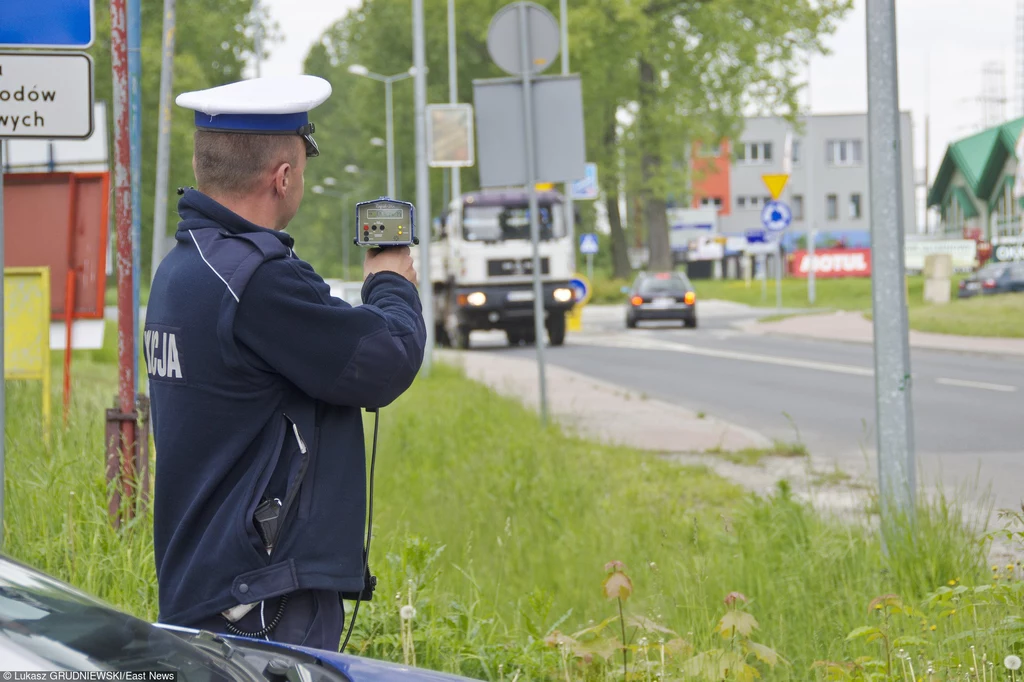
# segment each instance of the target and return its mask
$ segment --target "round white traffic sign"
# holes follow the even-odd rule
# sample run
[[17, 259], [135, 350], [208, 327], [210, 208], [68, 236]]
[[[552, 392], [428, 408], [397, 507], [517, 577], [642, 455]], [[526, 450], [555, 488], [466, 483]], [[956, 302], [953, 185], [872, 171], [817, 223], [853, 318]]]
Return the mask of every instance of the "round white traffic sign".
[[761, 215], [761, 220], [764, 227], [768, 230], [774, 232], [781, 232], [788, 228], [792, 220], [792, 215], [788, 205], [782, 202], [772, 201], [766, 204], [762, 210]]

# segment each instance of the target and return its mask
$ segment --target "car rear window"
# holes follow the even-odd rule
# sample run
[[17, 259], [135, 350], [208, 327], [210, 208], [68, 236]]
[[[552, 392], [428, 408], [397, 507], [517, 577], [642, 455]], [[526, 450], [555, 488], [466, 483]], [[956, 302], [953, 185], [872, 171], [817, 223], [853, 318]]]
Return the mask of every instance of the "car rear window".
[[680, 294], [684, 293], [689, 290], [688, 282], [679, 278], [672, 278], [668, 279], [647, 279], [640, 284], [640, 292], [643, 294], [655, 294], [659, 293]]

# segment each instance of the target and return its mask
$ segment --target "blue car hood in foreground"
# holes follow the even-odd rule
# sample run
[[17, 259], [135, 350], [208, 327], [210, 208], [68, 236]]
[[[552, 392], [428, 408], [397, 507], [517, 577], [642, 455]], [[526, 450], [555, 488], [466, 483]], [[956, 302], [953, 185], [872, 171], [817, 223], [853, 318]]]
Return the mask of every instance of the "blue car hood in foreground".
[[[283, 652], [291, 651], [303, 653], [314, 657], [324, 665], [343, 675], [353, 682], [393, 682], [397, 680], [407, 680], [413, 682], [446, 682], [471, 680], [469, 678], [362, 657], [292, 645], [221, 634], [218, 636], [237, 646], [257, 645], [262, 648], [273, 647]], [[156, 624], [159, 628], [187, 635], [198, 635], [199, 631], [170, 625]]]

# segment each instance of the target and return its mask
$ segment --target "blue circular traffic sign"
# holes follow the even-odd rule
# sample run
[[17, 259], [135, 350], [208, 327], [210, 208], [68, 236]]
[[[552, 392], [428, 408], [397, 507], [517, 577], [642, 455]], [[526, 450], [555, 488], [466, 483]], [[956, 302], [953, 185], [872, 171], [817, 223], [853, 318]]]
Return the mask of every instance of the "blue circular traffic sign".
[[574, 291], [575, 299], [574, 299], [577, 304], [584, 304], [589, 300], [591, 287], [587, 279], [582, 275], [577, 275], [577, 276], [569, 280], [569, 286]]
[[774, 201], [766, 203], [761, 212], [761, 220], [764, 227], [768, 230], [774, 232], [780, 232], [788, 228], [792, 220], [792, 215], [789, 206], [782, 202]]

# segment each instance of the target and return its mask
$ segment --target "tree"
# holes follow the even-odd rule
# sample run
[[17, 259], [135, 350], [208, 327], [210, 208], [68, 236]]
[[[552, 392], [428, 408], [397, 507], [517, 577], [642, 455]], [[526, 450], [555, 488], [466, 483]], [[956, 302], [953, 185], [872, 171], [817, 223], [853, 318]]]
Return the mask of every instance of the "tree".
[[[251, 0], [176, 0], [176, 37], [173, 94], [207, 88], [241, 79], [246, 62], [251, 55], [253, 18], [249, 17]], [[140, 271], [144, 278], [150, 269], [154, 199], [160, 75], [162, 56], [163, 0], [142, 0], [141, 13], [141, 103], [142, 117], [141, 230], [142, 234]], [[176, 187], [190, 185], [193, 181], [191, 155], [194, 121], [193, 112], [172, 106], [172, 137], [168, 197], [168, 225], [176, 225]], [[95, 99], [108, 103], [108, 126], [113, 122], [111, 55], [110, 50], [110, 0], [95, 0], [96, 41], [89, 51], [94, 61]], [[113, 160], [113, 135], [109, 132], [110, 155]], [[273, 37], [272, 27], [266, 26], [265, 31]]]
[[[742, 0], [593, 0], [569, 4], [570, 68], [582, 76], [588, 161], [597, 162], [612, 231], [613, 270], [621, 278], [629, 275], [625, 233], [619, 211], [620, 192], [639, 199], [653, 267], [671, 267], [666, 208], [668, 200], [683, 204], [689, 198], [687, 149], [695, 141], [737, 136], [747, 113], [778, 113], [793, 118], [797, 112], [797, 60], [807, 52], [824, 52], [820, 37], [835, 30], [835, 22], [851, 7], [851, 0], [781, 0], [772, 4]], [[332, 26], [307, 57], [306, 71], [329, 79], [335, 93], [318, 113], [325, 155], [311, 165], [312, 181], [329, 176], [342, 178], [344, 165], [354, 164], [370, 172], [365, 183], [377, 182], [383, 191], [384, 153], [367, 141], [384, 136], [383, 85], [347, 72], [348, 65], [359, 63], [382, 75], [402, 73], [412, 65], [411, 12], [408, 0], [365, 0], [362, 6]], [[472, 80], [507, 76], [492, 63], [485, 44], [490, 19], [508, 0], [459, 0], [456, 10], [460, 102], [473, 102]], [[429, 103], [448, 102], [446, 1], [424, 2]], [[399, 195], [410, 196], [415, 182], [412, 82], [394, 84], [396, 156], [400, 154]], [[441, 214], [442, 170], [431, 169], [431, 212]], [[464, 191], [479, 187], [476, 167], [462, 171]], [[323, 233], [323, 225], [313, 220], [298, 230]], [[557, 16], [558, 0], [541, 1]], [[546, 73], [559, 73], [556, 63]]]

